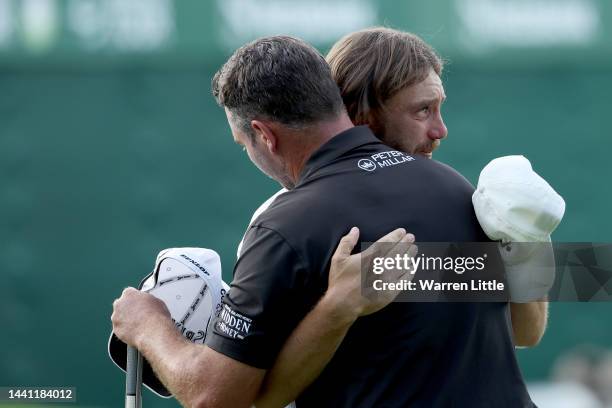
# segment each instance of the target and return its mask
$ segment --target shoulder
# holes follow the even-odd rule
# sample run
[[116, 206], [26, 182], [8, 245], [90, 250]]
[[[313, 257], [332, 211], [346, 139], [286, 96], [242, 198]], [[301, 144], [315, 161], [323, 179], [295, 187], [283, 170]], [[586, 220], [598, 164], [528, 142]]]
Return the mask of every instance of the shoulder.
[[[246, 229], [247, 233], [248, 231], [255, 221], [262, 213], [266, 211], [278, 196], [288, 191], [287, 189], [283, 188], [275, 193], [260, 205], [253, 214]], [[239, 258], [242, 251], [242, 247], [243, 247], [246, 234], [246, 231], [238, 245], [237, 250], [237, 257]]]
[[243, 248], [235, 266], [232, 286], [248, 286], [246, 282], [254, 282], [258, 290], [265, 292], [276, 285], [287, 288], [294, 287], [303, 287], [308, 279], [309, 266], [303, 256], [287, 238], [280, 232], [274, 229], [259, 225], [255, 225], [250, 227], [245, 236]]
[[279, 192], [270, 203], [252, 222], [251, 227], [257, 226], [273, 230], [283, 236], [289, 239], [295, 229], [306, 229], [313, 222], [313, 217], [317, 218], [326, 213], [324, 200], [321, 200], [321, 188], [312, 189], [312, 185]]
[[[285, 257], [293, 257], [308, 269], [321, 270], [321, 264], [326, 262], [329, 249], [330, 236], [334, 235], [334, 226], [339, 222], [338, 212], [342, 212], [335, 200], [320, 194], [322, 190], [306, 186], [293, 189], [278, 196], [269, 207], [251, 225], [245, 237], [243, 251], [245, 255], [248, 246], [259, 247], [274, 257], [280, 254], [271, 252], [292, 252], [284, 253]], [[264, 247], [257, 246], [257, 242], [266, 243]]]
[[260, 205], [253, 214], [250, 220], [249, 224], [253, 224], [254, 221], [265, 211], [266, 211], [275, 200], [278, 196], [288, 191], [288, 190], [284, 188], [280, 190], [279, 190]]
[[439, 176], [442, 181], [446, 180], [450, 185], [455, 185], [458, 187], [468, 187], [473, 190], [474, 186], [471, 182], [458, 171], [449, 165], [432, 159], [427, 159], [422, 161], [421, 165], [426, 169]]

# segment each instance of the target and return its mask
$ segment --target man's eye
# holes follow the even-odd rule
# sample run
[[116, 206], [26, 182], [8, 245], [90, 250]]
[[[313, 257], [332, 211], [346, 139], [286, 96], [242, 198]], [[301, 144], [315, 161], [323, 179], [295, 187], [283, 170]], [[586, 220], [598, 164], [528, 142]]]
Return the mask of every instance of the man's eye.
[[429, 115], [430, 111], [430, 107], [429, 106], [425, 106], [420, 108], [419, 108], [417, 112], [416, 113], [417, 117], [421, 118], [425, 118]]

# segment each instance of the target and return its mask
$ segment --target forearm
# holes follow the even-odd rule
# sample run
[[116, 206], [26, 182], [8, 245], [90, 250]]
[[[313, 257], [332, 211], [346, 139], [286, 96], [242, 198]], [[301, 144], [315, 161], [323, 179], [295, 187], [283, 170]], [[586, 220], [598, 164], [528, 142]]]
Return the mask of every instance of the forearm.
[[350, 311], [343, 311], [331, 295], [325, 295], [313, 309], [300, 323], [287, 340], [273, 367], [266, 375], [263, 385], [255, 402], [256, 408], [264, 408], [283, 407], [294, 399], [316, 379], [333, 356], [351, 326], [357, 318], [357, 314]]
[[184, 407], [195, 407], [201, 398], [202, 384], [197, 384], [203, 377], [199, 372], [202, 366], [200, 365], [205, 347], [191, 343], [181, 336], [170, 319], [155, 322], [138, 341], [137, 345], [140, 351], [148, 361], [159, 378], [181, 403]]
[[255, 368], [216, 351], [209, 347], [191, 343], [180, 335], [171, 319], [167, 309], [163, 302], [149, 294], [130, 288], [126, 288], [119, 299], [114, 301], [112, 314], [113, 330], [118, 337], [125, 342], [138, 348], [151, 365], [158, 377], [183, 405], [189, 407], [204, 407], [208, 408], [219, 407], [245, 408], [251, 406], [259, 390], [265, 374], [265, 370]]
[[546, 328], [548, 317], [548, 302], [544, 300], [526, 303], [510, 303], [511, 317], [514, 341], [517, 346], [528, 347], [537, 345], [543, 336]]

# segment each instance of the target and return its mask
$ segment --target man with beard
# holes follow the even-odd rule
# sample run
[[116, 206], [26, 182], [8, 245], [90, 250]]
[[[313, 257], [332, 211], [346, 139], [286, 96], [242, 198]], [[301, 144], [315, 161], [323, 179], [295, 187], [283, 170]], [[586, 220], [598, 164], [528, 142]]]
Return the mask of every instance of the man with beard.
[[[387, 28], [378, 27], [363, 30], [349, 34], [335, 44], [326, 57], [339, 88], [349, 116], [355, 125], [368, 125], [378, 138], [388, 145], [406, 153], [422, 155], [430, 159], [448, 133], [441, 111], [446, 96], [441, 78], [443, 62], [434, 49], [414, 34]], [[315, 309], [307, 316], [300, 329], [294, 331], [274, 367], [268, 375], [258, 401], [258, 406], [275, 406], [296, 396], [322, 371], [323, 365], [330, 357], [321, 352], [324, 347], [314, 345], [302, 348], [303, 344], [315, 343], [319, 333], [306, 325], [318, 326], [322, 339], [328, 333], [322, 325], [326, 320], [325, 311]], [[548, 303], [545, 299], [530, 302], [509, 304], [513, 342], [516, 346], [527, 347], [536, 345], [542, 337], [546, 328]], [[251, 220], [251, 224], [280, 195], [288, 190], [281, 189], [258, 208]], [[301, 335], [302, 331], [311, 334], [308, 340]], [[307, 366], [312, 366], [312, 374], [308, 374]], [[356, 266], [352, 273], [360, 273]], [[301, 355], [309, 350], [313, 351], [307, 355]]]

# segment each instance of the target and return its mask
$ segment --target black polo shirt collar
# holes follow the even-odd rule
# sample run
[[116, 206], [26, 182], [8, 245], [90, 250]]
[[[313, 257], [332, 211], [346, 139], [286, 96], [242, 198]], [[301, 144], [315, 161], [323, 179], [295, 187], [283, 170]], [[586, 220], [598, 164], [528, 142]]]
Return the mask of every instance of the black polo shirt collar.
[[305, 181], [314, 173], [348, 152], [356, 148], [369, 144], [377, 144], [381, 143], [367, 126], [356, 126], [339, 133], [315, 151], [306, 163], [298, 181], [298, 185]]

